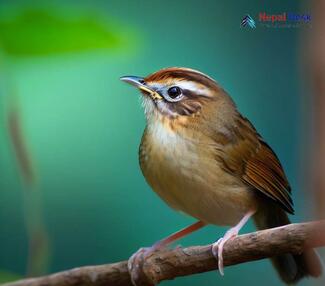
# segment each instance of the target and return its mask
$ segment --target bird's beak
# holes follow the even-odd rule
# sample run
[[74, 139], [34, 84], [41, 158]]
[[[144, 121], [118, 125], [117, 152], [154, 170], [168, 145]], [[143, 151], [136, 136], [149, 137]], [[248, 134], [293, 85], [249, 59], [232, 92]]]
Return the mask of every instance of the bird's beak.
[[157, 100], [162, 99], [162, 96], [155, 90], [147, 85], [146, 84], [144, 79], [140, 77], [134, 76], [122, 76], [124, 77], [120, 77], [120, 80], [124, 82], [128, 83], [136, 87], [150, 96], [153, 100]]

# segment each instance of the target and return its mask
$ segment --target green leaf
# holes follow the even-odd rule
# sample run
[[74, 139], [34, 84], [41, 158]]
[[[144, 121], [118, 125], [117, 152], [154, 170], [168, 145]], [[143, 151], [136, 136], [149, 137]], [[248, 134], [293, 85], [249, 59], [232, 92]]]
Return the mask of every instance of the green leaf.
[[97, 49], [102, 49], [108, 51], [124, 49], [133, 46], [136, 38], [133, 31], [123, 29], [121, 24], [114, 23], [98, 13], [86, 11], [77, 12], [72, 10], [51, 10], [30, 8], [26, 8], [22, 10], [16, 10], [3, 11], [0, 15], [0, 45], [8, 55], [29, 56], [47, 55], [68, 52], [72, 52], [87, 51]]
[[24, 278], [22, 276], [8, 271], [2, 270], [0, 270], [0, 283], [2, 283], [14, 281], [20, 279]]

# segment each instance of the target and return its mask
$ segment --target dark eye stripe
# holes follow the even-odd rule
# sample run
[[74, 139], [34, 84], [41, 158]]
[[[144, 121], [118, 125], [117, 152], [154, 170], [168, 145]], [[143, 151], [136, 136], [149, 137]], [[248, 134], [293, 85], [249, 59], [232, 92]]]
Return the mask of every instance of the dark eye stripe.
[[201, 104], [196, 104], [198, 103], [193, 101], [191, 102], [180, 102], [176, 104], [172, 105], [169, 106], [169, 108], [178, 114], [188, 116], [193, 114], [197, 112], [201, 109]]
[[203, 97], [207, 97], [206, 96], [199, 94], [198, 94], [195, 92], [191, 90], [185, 89], [183, 89], [182, 92], [185, 97], [189, 99], [198, 99]]

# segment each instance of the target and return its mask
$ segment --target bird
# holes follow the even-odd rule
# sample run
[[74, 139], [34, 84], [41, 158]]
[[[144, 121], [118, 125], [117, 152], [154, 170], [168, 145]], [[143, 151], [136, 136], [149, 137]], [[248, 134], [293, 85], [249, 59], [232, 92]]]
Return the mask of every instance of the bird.
[[[138, 273], [134, 265], [141, 255], [146, 255], [209, 224], [231, 227], [224, 236], [212, 244], [212, 253], [218, 261], [219, 272], [223, 275], [223, 248], [229, 239], [235, 237], [250, 218], [254, 220], [256, 226], [259, 230], [290, 224], [288, 214], [294, 214], [293, 201], [291, 197], [291, 188], [280, 161], [275, 153], [258, 132], [250, 121], [240, 113], [233, 99], [213, 78], [197, 70], [180, 67], [172, 67], [162, 69], [145, 77], [131, 76], [122, 76], [121, 80], [135, 87], [140, 91], [146, 120], [146, 125], [139, 149], [139, 162], [144, 177], [154, 192], [172, 208], [196, 218], [198, 222], [159, 241], [149, 248], [142, 248], [129, 259], [129, 267], [134, 285], [137, 285]], [[309, 248], [300, 254], [284, 254], [271, 258], [272, 263], [284, 283], [293, 284], [306, 276], [319, 277], [323, 270], [317, 253]]]

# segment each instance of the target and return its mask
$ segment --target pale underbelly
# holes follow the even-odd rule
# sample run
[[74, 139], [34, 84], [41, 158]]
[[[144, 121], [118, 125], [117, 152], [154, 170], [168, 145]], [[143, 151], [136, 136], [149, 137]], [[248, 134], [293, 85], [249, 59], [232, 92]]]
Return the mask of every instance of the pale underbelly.
[[225, 172], [219, 167], [215, 161], [209, 161], [198, 158], [194, 158], [185, 161], [175, 156], [166, 161], [160, 157], [151, 162], [147, 162], [146, 167], [142, 169], [148, 182], [156, 193], [173, 208], [194, 217], [207, 223], [218, 225], [235, 225], [248, 211], [253, 210], [256, 204], [254, 192], [247, 187], [238, 179]]
[[192, 135], [191, 139], [185, 139], [155, 123], [155, 126], [148, 127], [141, 144], [140, 149], [140, 163], [142, 171], [147, 181], [154, 191], [169, 205], [173, 208], [194, 217], [207, 223], [218, 225], [236, 225], [246, 213], [255, 209], [258, 204], [253, 190], [251, 190], [237, 177], [228, 173], [222, 169], [220, 162], [216, 159], [217, 149], [222, 149], [222, 146], [216, 146], [215, 141], [209, 141], [206, 137], [203, 145], [201, 138], [197, 138]]
[[173, 208], [194, 217], [207, 223], [218, 225], [236, 225], [246, 213], [254, 208], [253, 198], [250, 193], [250, 191], [244, 188], [236, 187], [217, 186], [217, 185], [209, 187], [202, 185], [199, 186], [193, 183], [191, 184], [172, 184], [162, 184], [153, 189], [157, 194]]

